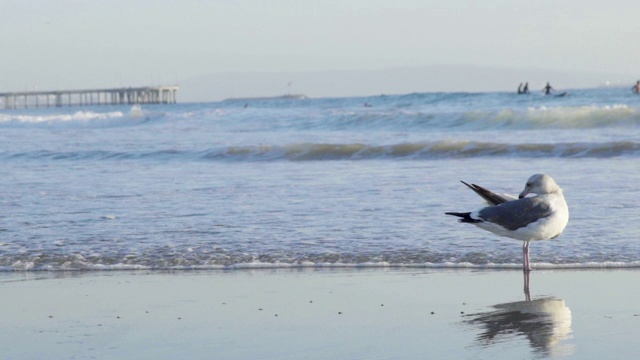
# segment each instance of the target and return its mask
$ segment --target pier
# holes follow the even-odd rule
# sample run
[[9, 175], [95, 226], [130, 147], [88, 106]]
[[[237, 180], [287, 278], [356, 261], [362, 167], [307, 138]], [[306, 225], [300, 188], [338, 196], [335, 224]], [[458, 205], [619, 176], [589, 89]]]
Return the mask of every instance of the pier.
[[83, 90], [39, 91], [12, 92], [0, 93], [0, 107], [7, 109], [51, 107], [74, 106], [110, 105], [133, 104], [171, 104], [176, 103], [176, 94], [179, 88], [178, 86], [149, 86], [145, 87], [134, 87], [105, 89]]

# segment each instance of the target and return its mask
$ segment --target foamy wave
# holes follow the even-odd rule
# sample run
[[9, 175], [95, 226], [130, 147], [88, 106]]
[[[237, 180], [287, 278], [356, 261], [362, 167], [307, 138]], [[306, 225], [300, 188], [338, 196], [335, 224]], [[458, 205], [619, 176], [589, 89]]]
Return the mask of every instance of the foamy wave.
[[[216, 270], [279, 269], [341, 269], [384, 268], [448, 269], [499, 270], [522, 270], [522, 263], [507, 263], [501, 264], [497, 263], [477, 264], [466, 262], [449, 262], [435, 263], [431, 262], [419, 263], [392, 263], [381, 261], [377, 262], [373, 261], [358, 263], [334, 262], [320, 262], [304, 261], [288, 263], [279, 261], [271, 263], [258, 261], [244, 262], [233, 264], [207, 264], [199, 263], [175, 265], [168, 265], [161, 262], [155, 264], [116, 263], [112, 264], [94, 263], [76, 255], [71, 259], [61, 262], [46, 264], [37, 264], [33, 261], [17, 261], [9, 266], [0, 266], [0, 271], [106, 271], [129, 270]], [[592, 269], [640, 269], [640, 261], [624, 262], [606, 261], [600, 262], [565, 263], [560, 264], [546, 263], [531, 263], [535, 270], [569, 270]]]
[[525, 118], [533, 125], [540, 127], [569, 128], [594, 128], [610, 126], [633, 125], [637, 125], [640, 121], [637, 109], [621, 104], [616, 105], [598, 106], [560, 107], [549, 108], [545, 107], [530, 108], [526, 111]]
[[127, 112], [119, 111], [100, 112], [90, 111], [78, 111], [71, 113], [31, 114], [22, 114], [0, 113], [0, 126], [5, 127], [42, 127], [65, 128], [89, 128], [94, 127], [98, 128], [105, 127], [129, 125], [136, 125], [147, 122], [153, 115], [136, 104]]
[[[456, 110], [449, 108], [419, 106], [408, 108], [385, 107], [369, 109], [363, 109], [350, 107], [338, 108], [285, 109], [274, 118], [274, 109], [260, 109], [242, 112], [231, 109], [207, 109], [196, 111], [189, 107], [172, 109], [168, 120], [179, 120], [183, 122], [206, 120], [214, 121], [218, 128], [225, 131], [242, 131], [259, 129], [261, 131], [313, 130], [332, 131], [407, 131], [418, 132], [436, 129], [452, 129], [482, 131], [491, 130], [584, 129], [615, 127], [630, 127], [640, 125], [640, 114], [636, 107], [621, 104], [611, 105], [569, 106], [559, 107], [543, 106], [493, 109], [468, 107]], [[65, 113], [56, 113], [52, 110], [43, 110], [24, 113], [0, 112], [0, 126], [13, 127], [99, 127], [143, 124], [158, 116], [135, 104], [130, 110], [101, 112], [95, 111], [80, 111]]]
[[56, 122], [89, 121], [99, 119], [109, 119], [120, 118], [124, 116], [123, 112], [117, 111], [104, 113], [100, 113], [88, 111], [80, 111], [70, 114], [35, 115], [20, 115], [0, 114], [0, 122], [3, 123], [39, 124], [46, 123], [50, 124]]
[[640, 116], [636, 108], [625, 105], [597, 106], [552, 107], [541, 106], [528, 108], [523, 110], [518, 109], [482, 110], [469, 111], [458, 114], [440, 115], [443, 124], [457, 127], [479, 129], [516, 129], [520, 130], [535, 129], [584, 129], [640, 125]]

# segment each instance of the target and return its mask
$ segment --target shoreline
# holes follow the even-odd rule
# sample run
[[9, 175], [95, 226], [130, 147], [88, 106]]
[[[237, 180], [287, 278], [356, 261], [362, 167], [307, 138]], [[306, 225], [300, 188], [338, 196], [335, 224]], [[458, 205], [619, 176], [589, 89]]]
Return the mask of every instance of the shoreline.
[[625, 356], [640, 348], [635, 339], [640, 320], [640, 306], [631, 301], [640, 291], [636, 269], [538, 270], [530, 274], [530, 302], [526, 297], [523, 272], [509, 269], [403, 269], [377, 268], [347, 269], [324, 268], [320, 269], [262, 269], [236, 270], [57, 272], [0, 272], [0, 285], [4, 295], [0, 301], [3, 317], [0, 345], [7, 359], [43, 358], [204, 359], [299, 358], [326, 359], [381, 358], [502, 358], [559, 357], [593, 358]]
[[[196, 265], [168, 267], [154, 267], [146, 265], [117, 264], [109, 265], [95, 264], [91, 265], [81, 264], [74, 268], [55, 268], [51, 266], [34, 267], [33, 263], [26, 263], [18, 262], [12, 265], [18, 267], [0, 267], [0, 273], [17, 273], [75, 272], [97, 273], [104, 272], [150, 272], [229, 271], [262, 270], [266, 271], [273, 270], [298, 270], [302, 271], [327, 270], [364, 270], [368, 269], [375, 270], [414, 270], [489, 271], [509, 271], [522, 270], [522, 263], [503, 263], [473, 264], [468, 262], [456, 263], [422, 263], [394, 264], [382, 261], [382, 262], [348, 263], [335, 262], [319, 263], [310, 262], [294, 263], [279, 263], [256, 262], [240, 263], [232, 265]], [[640, 269], [640, 260], [627, 262], [621, 261], [588, 262], [580, 263], [561, 263], [557, 264], [540, 262], [532, 263], [533, 271], [574, 270], [609, 270]]]

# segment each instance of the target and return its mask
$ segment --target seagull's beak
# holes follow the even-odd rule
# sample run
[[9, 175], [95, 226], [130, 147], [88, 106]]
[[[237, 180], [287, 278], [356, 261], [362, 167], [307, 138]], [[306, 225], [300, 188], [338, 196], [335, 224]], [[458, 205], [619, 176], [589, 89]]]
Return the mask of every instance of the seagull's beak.
[[525, 187], [525, 188], [519, 195], [519, 199], [520, 199], [524, 198], [528, 193], [529, 195], [529, 187]]

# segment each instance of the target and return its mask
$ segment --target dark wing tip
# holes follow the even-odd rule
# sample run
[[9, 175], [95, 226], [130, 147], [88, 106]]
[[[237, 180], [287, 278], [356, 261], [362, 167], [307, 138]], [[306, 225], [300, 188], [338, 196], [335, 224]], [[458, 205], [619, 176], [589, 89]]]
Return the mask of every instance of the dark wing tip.
[[483, 222], [480, 220], [474, 219], [470, 217], [471, 212], [445, 212], [446, 215], [450, 215], [460, 217], [459, 221], [461, 222], [470, 223], [474, 223]]
[[462, 212], [445, 212], [446, 215], [449, 215], [461, 217], [469, 216], [470, 214], [470, 212], [460, 213]]
[[491, 205], [498, 205], [505, 202], [509, 201], [509, 200], [483, 187], [476, 184], [469, 184], [461, 180], [461, 182], [475, 192]]
[[473, 190], [475, 190], [473, 186], [462, 180], [459, 181], [468, 187]]

